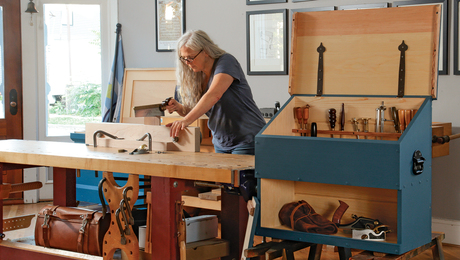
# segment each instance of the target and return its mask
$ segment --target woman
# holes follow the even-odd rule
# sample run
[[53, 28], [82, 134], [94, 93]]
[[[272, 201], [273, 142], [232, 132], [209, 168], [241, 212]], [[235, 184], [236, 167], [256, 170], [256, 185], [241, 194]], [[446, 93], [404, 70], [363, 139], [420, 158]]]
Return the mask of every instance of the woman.
[[170, 113], [176, 111], [185, 118], [166, 125], [171, 127], [170, 132], [171, 137], [178, 136], [180, 131], [205, 114], [209, 117], [208, 126], [212, 133], [215, 151], [219, 153], [248, 154], [254, 154], [254, 137], [266, 123], [253, 99], [251, 90], [239, 63], [235, 58], [218, 47], [203, 30], [186, 32], [178, 41], [177, 54], [178, 58], [176, 72], [179, 85], [180, 103], [173, 98], [166, 107]]

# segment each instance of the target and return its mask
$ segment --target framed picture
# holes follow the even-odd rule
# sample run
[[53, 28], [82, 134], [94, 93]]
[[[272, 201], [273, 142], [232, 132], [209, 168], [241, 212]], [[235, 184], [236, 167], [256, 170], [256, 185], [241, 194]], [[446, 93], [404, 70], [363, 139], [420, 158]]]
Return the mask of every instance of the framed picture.
[[442, 4], [441, 23], [440, 33], [439, 52], [439, 61], [438, 63], [439, 75], [448, 75], [448, 0], [415, 0], [411, 1], [402, 1], [394, 2], [392, 5], [396, 7], [401, 6], [412, 6], [423, 5], [438, 4]]
[[460, 56], [459, 58], [460, 53], [459, 34], [460, 27], [459, 25], [460, 19], [459, 21], [460, 4], [460, 0], [455, 0], [453, 1], [454, 15], [454, 75], [460, 75]]
[[381, 8], [385, 8], [389, 7], [389, 3], [376, 3], [374, 4], [365, 4], [351, 5], [337, 6], [337, 10], [355, 10], [364, 9]]
[[156, 6], [156, 52], [169, 52], [173, 51], [176, 47], [177, 40], [180, 38], [185, 30], [185, 0], [155, 0]]
[[287, 46], [288, 42], [287, 35], [287, 9], [280, 9], [278, 10], [256, 11], [247, 12], [247, 61], [248, 75], [287, 75], [288, 71]]
[[276, 3], [285, 3], [288, 1], [286, 0], [246, 0], [246, 4], [249, 5], [265, 4]]

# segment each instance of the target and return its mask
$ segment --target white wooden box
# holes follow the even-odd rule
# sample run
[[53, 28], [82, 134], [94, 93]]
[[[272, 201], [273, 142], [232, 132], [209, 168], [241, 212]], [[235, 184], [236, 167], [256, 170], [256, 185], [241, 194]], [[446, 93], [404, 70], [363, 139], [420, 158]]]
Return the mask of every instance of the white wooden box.
[[191, 217], [185, 219], [186, 227], [186, 243], [188, 243], [214, 238], [218, 236], [218, 223], [217, 216], [213, 215], [203, 215], [201, 216]]

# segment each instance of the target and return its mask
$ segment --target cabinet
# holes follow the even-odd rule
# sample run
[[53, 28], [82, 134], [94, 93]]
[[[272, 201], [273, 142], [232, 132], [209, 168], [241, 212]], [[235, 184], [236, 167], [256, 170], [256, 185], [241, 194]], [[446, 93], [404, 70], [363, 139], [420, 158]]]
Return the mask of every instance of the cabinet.
[[[258, 235], [395, 254], [401, 254], [431, 241], [431, 175], [432, 99], [436, 98], [440, 8], [437, 4], [428, 6], [294, 13], [289, 88], [291, 97], [276, 115], [256, 137], [256, 176], [259, 181], [260, 215], [257, 231]], [[320, 214], [330, 221], [341, 199], [350, 206], [342, 219], [342, 224], [352, 222], [351, 214], [377, 219], [389, 226], [392, 232], [388, 233], [384, 242], [367, 239], [354, 239], [349, 231], [339, 228], [338, 234], [328, 235], [295, 231], [281, 224], [277, 214], [283, 205], [298, 200], [305, 200]], [[389, 110], [394, 107], [398, 110], [411, 110], [415, 112], [403, 133], [396, 133]], [[308, 129], [300, 129], [294, 110], [298, 107], [306, 107], [307, 103], [309, 107]], [[376, 111], [383, 103], [386, 108], [383, 133], [376, 133]], [[364, 125], [359, 125], [360, 130], [354, 129], [353, 118], [368, 118], [369, 132], [364, 132]], [[331, 129], [328, 110], [335, 108], [337, 117], [335, 131]], [[317, 126], [317, 137], [310, 136], [313, 121]], [[345, 112], [343, 132], [340, 127], [342, 107]], [[414, 157], [418, 152], [423, 158], [423, 162]], [[404, 43], [409, 47], [405, 51], [399, 48]], [[420, 171], [414, 171], [414, 160], [417, 167]], [[325, 47], [325, 51], [319, 52], [321, 46]]]

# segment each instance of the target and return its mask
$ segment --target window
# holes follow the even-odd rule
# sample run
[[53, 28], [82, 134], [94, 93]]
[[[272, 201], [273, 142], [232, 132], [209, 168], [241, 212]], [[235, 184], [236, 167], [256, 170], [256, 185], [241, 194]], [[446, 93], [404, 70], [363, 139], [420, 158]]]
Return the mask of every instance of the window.
[[45, 86], [47, 110], [47, 136], [63, 136], [75, 131], [84, 131], [85, 122], [101, 122], [101, 84], [102, 80], [101, 71], [101, 22], [99, 5], [67, 4], [43, 4], [44, 24], [44, 34]]

